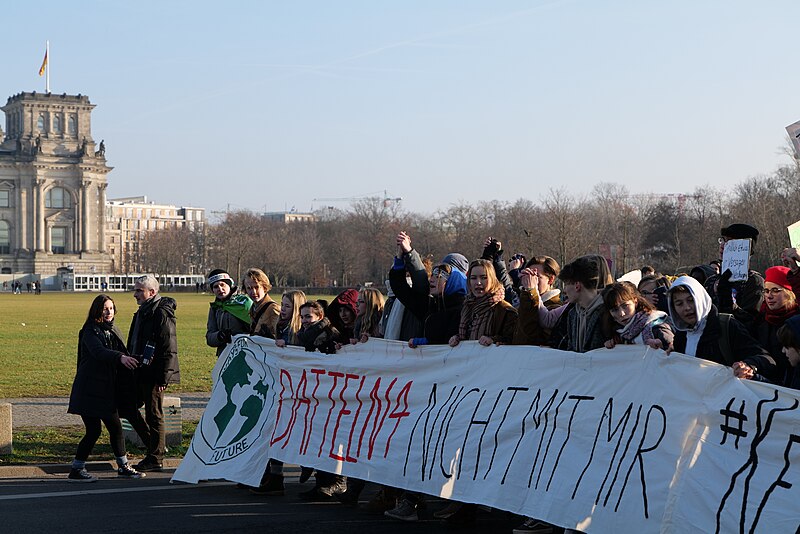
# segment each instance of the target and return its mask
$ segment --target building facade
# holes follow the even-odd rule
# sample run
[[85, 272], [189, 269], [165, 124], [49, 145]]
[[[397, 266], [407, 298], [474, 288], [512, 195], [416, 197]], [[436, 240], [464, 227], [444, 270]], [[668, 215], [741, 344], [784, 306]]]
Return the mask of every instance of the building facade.
[[106, 163], [104, 142], [96, 146], [91, 131], [91, 113], [94, 107], [85, 95], [62, 95], [23, 92], [8, 98], [6, 105], [0, 108], [5, 114], [6, 132], [0, 131], [0, 273], [21, 272], [53, 274], [60, 268], [68, 267], [80, 272], [108, 272], [112, 267], [112, 260], [106, 249], [105, 222], [107, 175], [113, 169]]
[[[148, 232], [173, 228], [186, 228], [194, 232], [205, 232], [205, 209], [190, 207], [178, 207], [173, 205], [157, 204], [148, 200], [146, 196], [140, 196], [108, 200], [106, 208], [106, 219], [105, 223], [106, 249], [111, 258], [110, 272], [117, 273], [143, 272], [145, 267], [142, 262], [142, 247]], [[193, 265], [186, 265], [187, 273], [192, 269]]]

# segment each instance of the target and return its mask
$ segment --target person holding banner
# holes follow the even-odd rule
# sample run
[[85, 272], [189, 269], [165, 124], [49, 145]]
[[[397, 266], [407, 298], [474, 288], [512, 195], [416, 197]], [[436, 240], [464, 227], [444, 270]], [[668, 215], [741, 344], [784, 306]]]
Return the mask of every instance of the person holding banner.
[[[604, 287], [613, 283], [605, 259], [596, 255], [578, 257], [563, 268], [559, 276], [564, 285], [564, 291], [568, 299], [568, 306], [550, 310], [552, 316], [560, 312], [560, 318], [552, 331], [551, 346], [558, 349], [582, 353], [603, 347], [610, 331], [611, 319], [604, 305], [600, 290]], [[547, 308], [539, 304], [540, 320], [544, 319], [541, 312]]]
[[303, 345], [299, 340], [298, 335], [302, 327], [300, 311], [302, 305], [306, 303], [306, 296], [304, 292], [299, 290], [292, 290], [283, 293], [280, 307], [279, 318], [276, 328], [277, 333], [276, 338], [276, 345], [280, 347], [288, 345]]
[[449, 341], [450, 346], [455, 347], [463, 340], [477, 340], [479, 344], [487, 346], [497, 343], [511, 343], [518, 318], [517, 310], [505, 300], [505, 288], [497, 278], [492, 264], [489, 260], [479, 259], [471, 261], [467, 276], [469, 293], [464, 302], [462, 309], [458, 333], [451, 337]]
[[218, 358], [234, 335], [241, 334], [248, 334], [250, 329], [250, 312], [253, 302], [247, 295], [236, 294], [237, 286], [229, 274], [224, 269], [215, 269], [210, 272], [207, 280], [210, 287], [214, 293], [216, 298], [210, 305], [207, 322], [206, 340], [208, 345], [215, 348]]
[[758, 315], [750, 328], [750, 333], [768, 351], [778, 364], [777, 376], [773, 378], [779, 380], [784, 376], [788, 363], [784, 355], [783, 346], [776, 333], [788, 319], [798, 314], [797, 292], [800, 288], [800, 277], [789, 279], [790, 269], [785, 266], [772, 266], [765, 271], [764, 303]]
[[606, 348], [611, 349], [618, 344], [644, 344], [656, 349], [665, 349], [672, 345], [673, 333], [667, 314], [656, 310], [651, 303], [643, 297], [631, 282], [620, 282], [608, 286], [603, 293], [603, 301], [611, 316], [619, 327], [611, 338], [605, 342]]
[[[463, 340], [477, 340], [480, 345], [489, 346], [495, 343], [512, 343], [518, 317], [517, 310], [505, 300], [506, 289], [496, 276], [494, 266], [490, 260], [478, 259], [472, 261], [467, 272], [467, 280], [469, 292], [462, 307], [458, 333], [450, 337], [449, 344], [453, 348]], [[447, 508], [436, 513], [435, 517], [453, 522], [468, 523], [473, 522], [476, 506], [453, 501]]]
[[359, 342], [366, 342], [369, 337], [381, 337], [380, 328], [380, 323], [384, 308], [384, 298], [382, 294], [378, 289], [372, 288], [363, 288], [358, 292], [357, 309], [357, 314], [354, 329], [354, 336], [350, 340], [353, 345]]
[[696, 279], [689, 276], [681, 276], [672, 283], [668, 295], [668, 299], [671, 318], [676, 330], [672, 347], [667, 349], [667, 354], [673, 351], [712, 361], [730, 367], [736, 362], [743, 362], [748, 367], [738, 366], [734, 367], [735, 375], [741, 378], [748, 378], [757, 373], [767, 377], [774, 376], [777, 362], [750, 335], [745, 327], [731, 315], [720, 314], [712, 303], [709, 295]]

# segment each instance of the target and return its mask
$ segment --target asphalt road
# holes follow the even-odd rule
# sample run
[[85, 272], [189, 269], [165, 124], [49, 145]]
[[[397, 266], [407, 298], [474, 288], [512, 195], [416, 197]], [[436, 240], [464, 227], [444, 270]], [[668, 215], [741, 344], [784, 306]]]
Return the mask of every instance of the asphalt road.
[[[432, 518], [431, 513], [445, 506], [445, 501], [429, 498], [419, 522], [411, 524], [368, 514], [358, 508], [343, 505], [337, 502], [309, 503], [301, 501], [296, 494], [310, 487], [313, 480], [299, 485], [294, 471], [287, 472], [286, 495], [279, 497], [256, 496], [232, 483], [222, 481], [202, 483], [198, 485], [170, 484], [171, 470], [160, 473], [148, 473], [147, 478], [139, 480], [118, 480], [113, 470], [93, 473], [99, 476], [98, 482], [89, 484], [68, 483], [64, 474], [35, 479], [0, 479], [0, 532], [7, 534], [44, 532], [56, 532], [60, 534], [112, 532], [126, 533], [168, 532], [172, 533], [233, 532], [239, 533], [257, 531], [276, 533], [323, 532], [327, 531], [389, 534], [394, 533], [422, 533], [467, 531], [510, 533], [520, 520], [504, 512], [479, 510], [476, 522], [470, 526], [453, 526]], [[370, 483], [360, 497], [363, 505], [378, 489]]]

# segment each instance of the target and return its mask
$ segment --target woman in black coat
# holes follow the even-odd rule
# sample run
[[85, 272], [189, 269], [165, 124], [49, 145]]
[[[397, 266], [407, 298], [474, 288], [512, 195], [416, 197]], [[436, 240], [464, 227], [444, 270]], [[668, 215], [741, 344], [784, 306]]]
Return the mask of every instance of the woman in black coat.
[[117, 460], [119, 477], [130, 478], [142, 478], [144, 474], [137, 472], [128, 463], [120, 417], [118, 413], [117, 382], [118, 374], [137, 367], [139, 361], [128, 355], [120, 333], [113, 321], [116, 310], [113, 300], [109, 296], [100, 294], [92, 302], [86, 321], [79, 334], [77, 370], [70, 397], [68, 413], [80, 415], [86, 428], [85, 435], [79, 443], [68, 478], [70, 482], [93, 482], [98, 479], [86, 471], [85, 463], [101, 433], [101, 421], [109, 432], [111, 445]]

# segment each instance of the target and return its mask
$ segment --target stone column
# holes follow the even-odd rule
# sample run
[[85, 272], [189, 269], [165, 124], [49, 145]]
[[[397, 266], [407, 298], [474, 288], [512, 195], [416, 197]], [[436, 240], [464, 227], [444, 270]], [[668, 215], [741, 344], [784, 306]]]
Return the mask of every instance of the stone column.
[[106, 195], [107, 183], [102, 183], [98, 185], [99, 191], [99, 216], [98, 216], [100, 232], [99, 233], [99, 245], [98, 249], [102, 252], [105, 253], [107, 248], [106, 243]]
[[81, 252], [88, 253], [91, 249], [92, 242], [91, 244], [89, 229], [89, 217], [91, 216], [89, 207], [89, 200], [88, 200], [91, 183], [89, 182], [85, 182], [81, 184], [81, 221], [80, 221], [82, 237], [82, 243]]
[[16, 205], [17, 223], [15, 235], [15, 248], [22, 250], [27, 249], [24, 236], [25, 236], [25, 232], [26, 216], [24, 206], [24, 197], [23, 197], [21, 184], [18, 183], [15, 201]]
[[77, 254], [83, 250], [83, 235], [81, 229], [82, 214], [83, 194], [83, 189], [80, 185], [77, 192], [77, 201], [74, 207], [75, 216], [75, 220], [73, 225], [76, 237], [73, 251]]
[[45, 238], [45, 196], [43, 193], [44, 179], [35, 179], [35, 200], [36, 204], [35, 208], [36, 226], [36, 252], [44, 252]]
[[53, 227], [52, 223], [48, 222], [46, 223], [45, 240], [45, 249], [48, 253], [52, 252], [51, 232]]

